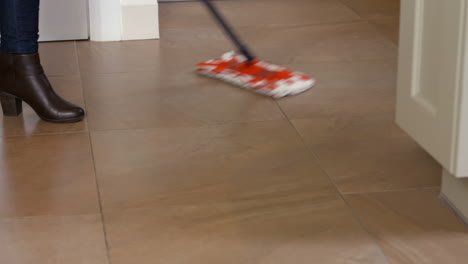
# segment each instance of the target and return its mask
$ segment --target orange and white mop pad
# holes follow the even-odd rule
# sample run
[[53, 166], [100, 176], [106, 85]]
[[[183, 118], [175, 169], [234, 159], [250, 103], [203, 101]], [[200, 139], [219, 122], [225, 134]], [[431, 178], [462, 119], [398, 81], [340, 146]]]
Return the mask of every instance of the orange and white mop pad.
[[234, 52], [229, 52], [225, 54], [220, 58], [207, 61], [197, 65], [197, 72], [210, 77], [223, 80], [232, 84], [237, 85], [252, 91], [276, 98], [281, 98], [288, 95], [295, 95], [303, 92], [313, 87], [315, 83], [315, 79], [302, 73], [290, 70], [284, 67], [256, 59], [252, 55], [245, 45], [239, 39], [228, 25], [217, 9], [213, 5], [210, 0], [203, 0], [206, 6], [240, 51], [241, 55]]
[[295, 95], [303, 92], [311, 88], [315, 83], [315, 79], [299, 72], [295, 72], [284, 67], [280, 66], [256, 59], [248, 61], [245, 56], [236, 54], [233, 51], [225, 54], [220, 58], [197, 64], [197, 73], [219, 79], [255, 92], [276, 98], [281, 98], [288, 95]]

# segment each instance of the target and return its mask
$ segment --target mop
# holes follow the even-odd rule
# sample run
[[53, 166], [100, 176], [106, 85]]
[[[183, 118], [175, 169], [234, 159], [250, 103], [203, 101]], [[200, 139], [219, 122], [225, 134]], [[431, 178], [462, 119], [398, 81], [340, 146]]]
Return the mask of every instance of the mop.
[[273, 97], [278, 99], [290, 95], [295, 95], [303, 92], [313, 87], [315, 83], [315, 79], [300, 72], [293, 71], [284, 67], [260, 60], [254, 57], [247, 47], [240, 40], [211, 1], [212, 0], [203, 0], [205, 5], [236, 46], [240, 54], [238, 54], [233, 51], [226, 53], [219, 58], [210, 60], [197, 64], [196, 72], [209, 77], [219, 79], [244, 88], [251, 91]]

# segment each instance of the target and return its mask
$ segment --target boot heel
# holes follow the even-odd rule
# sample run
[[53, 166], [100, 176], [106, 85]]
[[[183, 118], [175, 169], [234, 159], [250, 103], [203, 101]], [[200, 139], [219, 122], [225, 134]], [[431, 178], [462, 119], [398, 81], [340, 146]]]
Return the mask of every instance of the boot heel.
[[5, 116], [19, 116], [22, 112], [22, 101], [19, 99], [15, 97], [3, 94], [0, 94], [0, 101], [2, 108], [4, 117]]

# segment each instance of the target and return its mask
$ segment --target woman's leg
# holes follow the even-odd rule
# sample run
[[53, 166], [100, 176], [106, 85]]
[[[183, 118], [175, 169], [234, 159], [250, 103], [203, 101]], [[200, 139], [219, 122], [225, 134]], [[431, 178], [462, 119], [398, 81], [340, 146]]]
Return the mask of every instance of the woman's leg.
[[38, 38], [39, 4], [39, 0], [0, 0], [0, 31], [1, 35], [0, 44], [0, 52], [18, 54], [32, 54], [38, 52]]
[[42, 68], [38, 52], [38, 42], [39, 0], [0, 0], [0, 102], [5, 116], [18, 116], [22, 111], [22, 101], [31, 106], [35, 111], [43, 120], [51, 122], [76, 122], [81, 121], [84, 117], [84, 113], [83, 109], [73, 104], [68, 102], [55, 93], [48, 80]]

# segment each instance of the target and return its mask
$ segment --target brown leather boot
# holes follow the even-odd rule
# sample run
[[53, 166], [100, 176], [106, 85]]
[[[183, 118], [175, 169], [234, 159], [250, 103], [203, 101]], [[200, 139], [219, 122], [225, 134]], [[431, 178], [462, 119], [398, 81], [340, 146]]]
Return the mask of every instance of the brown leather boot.
[[21, 114], [22, 110], [22, 100], [33, 108], [40, 118], [48, 122], [63, 123], [78, 122], [83, 120], [85, 114], [83, 109], [73, 104], [68, 102], [55, 93], [48, 80], [42, 68], [40, 61], [39, 54], [21, 55], [0, 53], [0, 99], [4, 116], [17, 116]]

